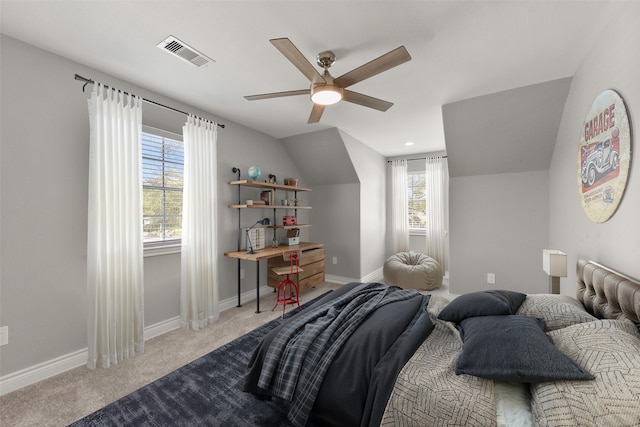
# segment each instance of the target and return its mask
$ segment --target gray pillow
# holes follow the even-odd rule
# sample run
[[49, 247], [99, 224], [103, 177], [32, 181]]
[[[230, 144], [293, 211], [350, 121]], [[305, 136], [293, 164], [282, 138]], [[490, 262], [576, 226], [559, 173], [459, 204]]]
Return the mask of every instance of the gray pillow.
[[544, 332], [544, 320], [523, 316], [510, 315], [508, 316], [484, 316], [465, 319], [458, 325], [463, 341], [463, 350], [456, 364], [455, 374], [467, 374], [495, 380], [532, 383], [561, 380], [591, 380], [595, 378], [555, 347], [550, 339]]
[[485, 291], [463, 294], [455, 299], [442, 310], [437, 319], [458, 323], [467, 318], [479, 316], [508, 315], [513, 315], [515, 313], [526, 298], [526, 294], [514, 291], [500, 290]]

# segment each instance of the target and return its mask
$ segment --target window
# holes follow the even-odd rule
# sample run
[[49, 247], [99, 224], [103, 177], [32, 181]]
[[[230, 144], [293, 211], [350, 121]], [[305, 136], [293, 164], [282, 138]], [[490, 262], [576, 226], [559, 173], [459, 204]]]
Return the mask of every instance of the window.
[[409, 229], [412, 231], [420, 231], [424, 232], [426, 229], [426, 197], [425, 172], [408, 172], [408, 203]]
[[142, 164], [143, 186], [143, 240], [145, 247], [150, 247], [180, 243], [182, 232], [182, 211], [183, 189], [184, 155], [183, 143], [180, 135], [175, 135], [155, 129], [151, 130], [145, 127], [142, 134]]

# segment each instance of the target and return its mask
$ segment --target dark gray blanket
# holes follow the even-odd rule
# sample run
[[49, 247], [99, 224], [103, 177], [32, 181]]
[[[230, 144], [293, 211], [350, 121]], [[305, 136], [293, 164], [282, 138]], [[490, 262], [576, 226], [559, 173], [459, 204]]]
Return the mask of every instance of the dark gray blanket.
[[289, 418], [296, 425], [305, 425], [310, 412], [309, 425], [378, 425], [398, 372], [433, 328], [425, 309], [429, 297], [418, 293], [384, 285], [352, 283], [333, 292], [313, 306], [294, 316], [267, 336], [256, 351], [249, 365], [245, 379], [245, 390], [256, 394], [279, 397], [291, 402]]

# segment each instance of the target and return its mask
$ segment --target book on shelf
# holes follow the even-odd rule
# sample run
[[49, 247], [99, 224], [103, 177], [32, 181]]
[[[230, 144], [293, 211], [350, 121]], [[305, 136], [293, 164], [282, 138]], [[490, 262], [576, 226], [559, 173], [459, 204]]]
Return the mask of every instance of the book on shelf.
[[260, 200], [265, 202], [266, 205], [273, 205], [275, 204], [274, 197], [275, 199], [274, 190], [266, 190], [261, 192], [260, 196]]

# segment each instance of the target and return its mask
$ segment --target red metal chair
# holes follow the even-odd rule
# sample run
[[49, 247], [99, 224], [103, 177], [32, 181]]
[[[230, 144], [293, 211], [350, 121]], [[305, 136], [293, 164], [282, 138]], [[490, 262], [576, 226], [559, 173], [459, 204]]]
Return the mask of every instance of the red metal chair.
[[272, 312], [279, 304], [283, 304], [283, 311], [282, 316], [284, 319], [285, 310], [286, 306], [297, 304], [299, 311], [301, 308], [299, 302], [299, 291], [297, 283], [290, 277], [294, 275], [298, 276], [298, 273], [303, 271], [303, 269], [299, 268], [299, 259], [301, 255], [301, 251], [292, 250], [283, 253], [283, 258], [285, 261], [289, 261], [289, 266], [278, 267], [271, 269], [277, 276], [287, 276], [279, 282], [277, 289], [275, 304], [272, 309]]

